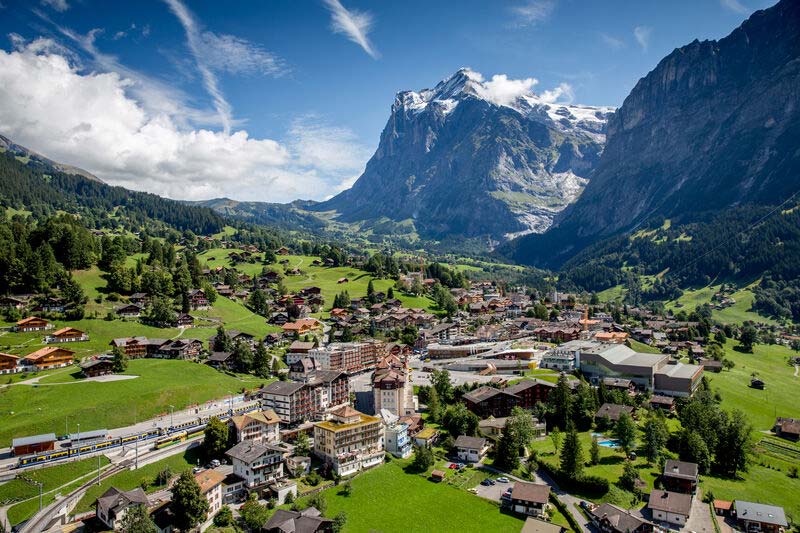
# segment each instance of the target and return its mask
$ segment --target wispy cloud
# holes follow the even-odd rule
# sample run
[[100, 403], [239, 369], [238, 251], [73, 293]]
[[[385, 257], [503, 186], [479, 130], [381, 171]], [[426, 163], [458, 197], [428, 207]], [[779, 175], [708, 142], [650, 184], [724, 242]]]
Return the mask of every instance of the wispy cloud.
[[205, 60], [211, 68], [219, 72], [226, 72], [234, 74], [260, 74], [278, 76], [285, 74], [288, 70], [283, 61], [273, 54], [260, 46], [238, 37], [231, 35], [203, 32], [201, 37], [203, 42]]
[[212, 99], [226, 134], [230, 132], [232, 121], [232, 107], [225, 98], [219, 86], [218, 80], [207, 63], [204, 54], [204, 47], [200, 29], [194, 17], [180, 0], [165, 0], [167, 4], [183, 26], [187, 37], [187, 44], [194, 59], [205, 88]]
[[633, 31], [633, 34], [637, 42], [642, 49], [645, 53], [648, 49], [652, 34], [652, 28], [648, 26], [636, 26]]
[[602, 32], [599, 35], [601, 42], [610, 48], [617, 50], [625, 47], [625, 43], [622, 39], [612, 35]]
[[535, 25], [549, 18], [555, 8], [555, 0], [527, 0], [526, 2], [511, 7], [510, 10], [515, 17], [514, 24], [522, 27]]
[[373, 25], [374, 19], [371, 13], [353, 9], [349, 10], [345, 8], [339, 0], [322, 0], [331, 14], [331, 27], [334, 32], [345, 35], [351, 41], [357, 44], [369, 55], [374, 59], [378, 59], [380, 55], [369, 40], [369, 34]]
[[70, 6], [66, 0], [41, 0], [41, 4], [48, 6], [55, 10], [59, 12], [63, 12], [69, 9]]
[[720, 0], [720, 4], [725, 8], [736, 13], [743, 14], [748, 14], [752, 11], [738, 0]]

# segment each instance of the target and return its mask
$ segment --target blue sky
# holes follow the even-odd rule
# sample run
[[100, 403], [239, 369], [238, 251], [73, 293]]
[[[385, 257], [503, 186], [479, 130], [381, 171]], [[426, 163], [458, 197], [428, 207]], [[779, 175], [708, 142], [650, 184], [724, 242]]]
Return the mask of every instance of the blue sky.
[[109, 182], [179, 198], [197, 199], [225, 195], [239, 199], [285, 201], [300, 197], [322, 199], [352, 182], [373, 152], [397, 90], [429, 88], [464, 65], [485, 75], [504, 74], [513, 79], [536, 77], [536, 92], [569, 83], [576, 103], [619, 106], [635, 83], [667, 53], [695, 39], [717, 39], [726, 35], [755, 10], [775, 3], [769, 0], [618, 1], [576, 0], [463, 0], [459, 1], [269, 0], [235, 1], [144, 0], [124, 3], [99, 0], [0, 0], [0, 78], [0, 127], [0, 132], [53, 158], [88, 168]]

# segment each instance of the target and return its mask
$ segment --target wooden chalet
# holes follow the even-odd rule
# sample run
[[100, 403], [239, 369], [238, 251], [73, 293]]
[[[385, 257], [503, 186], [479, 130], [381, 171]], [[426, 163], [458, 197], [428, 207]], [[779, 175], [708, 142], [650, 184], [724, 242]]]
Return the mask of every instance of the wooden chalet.
[[24, 357], [22, 362], [27, 366], [32, 366], [39, 370], [64, 367], [72, 364], [74, 358], [75, 352], [64, 348], [52, 346], [48, 346], [40, 349]]

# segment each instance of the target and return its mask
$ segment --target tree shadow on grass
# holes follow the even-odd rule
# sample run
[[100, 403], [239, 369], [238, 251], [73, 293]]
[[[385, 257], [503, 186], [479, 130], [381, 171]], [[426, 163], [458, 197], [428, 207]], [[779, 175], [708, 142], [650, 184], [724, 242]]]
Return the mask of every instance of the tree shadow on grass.
[[598, 464], [605, 465], [613, 465], [620, 464], [624, 462], [625, 458], [621, 456], [614, 455], [610, 456], [601, 457]]

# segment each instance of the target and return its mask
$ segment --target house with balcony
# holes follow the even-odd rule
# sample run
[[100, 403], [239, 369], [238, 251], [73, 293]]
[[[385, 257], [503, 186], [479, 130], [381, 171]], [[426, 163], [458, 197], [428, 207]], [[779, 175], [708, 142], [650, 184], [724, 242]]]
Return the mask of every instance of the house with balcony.
[[330, 465], [338, 475], [345, 476], [381, 464], [385, 455], [383, 440], [383, 423], [380, 418], [364, 414], [348, 406], [344, 406], [332, 412], [330, 420], [319, 422], [314, 425], [314, 454]]
[[284, 449], [271, 444], [257, 444], [251, 441], [242, 441], [225, 453], [231, 460], [233, 468], [233, 474], [244, 480], [244, 487], [251, 490], [261, 488], [286, 476], [283, 466], [283, 457]]
[[402, 422], [396, 415], [385, 409], [380, 412], [385, 426], [384, 437], [384, 446], [386, 451], [399, 458], [405, 458], [411, 455], [412, 451], [412, 442], [409, 433], [409, 424]]
[[50, 344], [72, 342], [81, 342], [89, 340], [89, 335], [85, 332], [72, 327], [64, 327], [52, 333], [45, 338], [45, 343]]
[[234, 430], [237, 443], [248, 441], [258, 444], [276, 443], [280, 441], [279, 426], [280, 418], [275, 411], [271, 409], [262, 411], [249, 413], [233, 416], [228, 422]]

